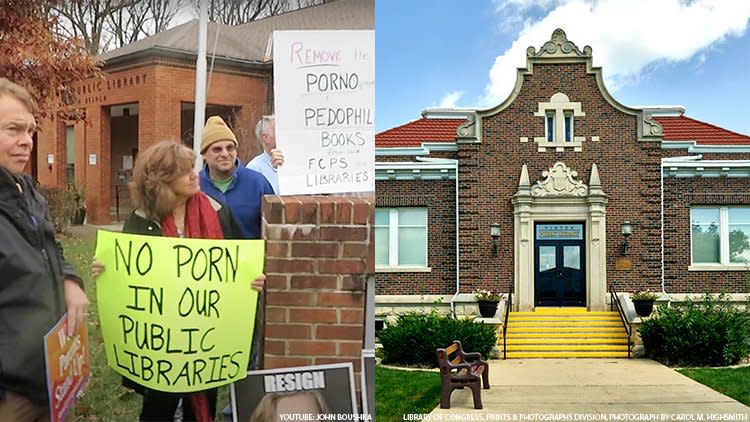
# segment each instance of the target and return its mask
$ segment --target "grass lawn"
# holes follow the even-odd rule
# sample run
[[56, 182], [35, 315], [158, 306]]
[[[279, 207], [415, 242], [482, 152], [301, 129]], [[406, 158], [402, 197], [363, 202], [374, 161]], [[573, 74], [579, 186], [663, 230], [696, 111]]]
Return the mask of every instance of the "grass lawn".
[[429, 413], [440, 403], [441, 386], [439, 373], [424, 371], [410, 371], [398, 370], [377, 366], [376, 371], [376, 420], [380, 422], [403, 421], [403, 414]]
[[750, 366], [736, 368], [702, 368], [680, 369], [677, 371], [705, 385], [750, 407]]
[[84, 279], [86, 293], [91, 303], [88, 319], [89, 349], [89, 356], [91, 368], [91, 376], [83, 397], [78, 403], [76, 409], [76, 421], [137, 420], [141, 399], [139, 395], [121, 386], [121, 377], [107, 366], [98, 317], [98, 310], [96, 304], [96, 291], [94, 282], [90, 276], [90, 265], [93, 254], [95, 242], [93, 237], [75, 237], [71, 236], [60, 238], [66, 258], [77, 267], [79, 273]]

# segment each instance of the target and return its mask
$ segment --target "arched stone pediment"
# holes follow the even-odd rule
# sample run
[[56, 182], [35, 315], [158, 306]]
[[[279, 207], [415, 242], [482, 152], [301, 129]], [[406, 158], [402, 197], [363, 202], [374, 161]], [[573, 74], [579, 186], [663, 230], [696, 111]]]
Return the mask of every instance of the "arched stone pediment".
[[579, 180], [576, 180], [578, 173], [568, 167], [562, 162], [556, 162], [550, 169], [542, 173], [543, 179], [538, 181], [532, 186], [531, 191], [532, 196], [537, 197], [562, 196], [569, 196], [580, 197], [587, 196], [588, 192], [587, 186]]

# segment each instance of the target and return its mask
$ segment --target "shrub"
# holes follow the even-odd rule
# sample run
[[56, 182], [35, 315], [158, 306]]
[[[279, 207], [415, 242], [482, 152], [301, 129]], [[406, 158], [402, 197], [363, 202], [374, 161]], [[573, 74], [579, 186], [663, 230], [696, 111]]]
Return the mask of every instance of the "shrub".
[[432, 367], [437, 367], [437, 360], [436, 349], [448, 346], [455, 340], [460, 340], [466, 352], [480, 352], [486, 359], [497, 340], [495, 326], [464, 319], [454, 319], [442, 316], [434, 312], [428, 314], [420, 313], [409, 313], [399, 316], [396, 323], [380, 331], [379, 335], [383, 348], [384, 363], [408, 365], [422, 365]]
[[639, 329], [647, 356], [669, 365], [690, 366], [722, 366], [735, 364], [750, 354], [750, 313], [731, 304], [725, 294], [712, 297], [708, 293], [699, 301], [688, 300], [683, 304], [669, 308], [664, 305], [660, 306], [655, 316], [643, 322]]
[[50, 215], [56, 232], [61, 233], [66, 232], [77, 209], [76, 202], [72, 193], [67, 188], [53, 187], [42, 187], [38, 189], [46, 199], [49, 205]]

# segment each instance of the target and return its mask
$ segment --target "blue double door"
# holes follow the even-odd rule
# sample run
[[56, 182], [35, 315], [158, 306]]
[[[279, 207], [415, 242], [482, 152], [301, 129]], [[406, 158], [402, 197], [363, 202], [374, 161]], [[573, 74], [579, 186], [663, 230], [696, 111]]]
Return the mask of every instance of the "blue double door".
[[586, 306], [586, 291], [584, 223], [535, 223], [535, 306], [547, 307]]

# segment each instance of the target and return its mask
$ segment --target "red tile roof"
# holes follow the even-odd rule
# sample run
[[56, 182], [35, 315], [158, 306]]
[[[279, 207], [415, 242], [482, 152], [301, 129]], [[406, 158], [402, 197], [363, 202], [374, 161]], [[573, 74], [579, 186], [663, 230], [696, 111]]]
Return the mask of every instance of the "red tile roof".
[[398, 126], [376, 134], [376, 147], [421, 147], [422, 142], [455, 142], [456, 132], [458, 126], [466, 121], [465, 119], [448, 119], [423, 118]]
[[750, 145], [750, 136], [731, 131], [726, 129], [685, 116], [655, 116], [654, 119], [662, 125], [664, 134], [662, 138], [666, 141], [695, 141], [700, 145]]
[[[466, 119], [437, 119], [422, 118], [376, 134], [376, 146], [381, 148], [396, 147], [419, 147], [425, 142], [455, 142], [457, 128]], [[696, 141], [698, 145], [750, 145], [750, 136], [735, 132], [685, 116], [657, 116], [653, 118], [663, 126], [663, 140], [668, 141]]]

